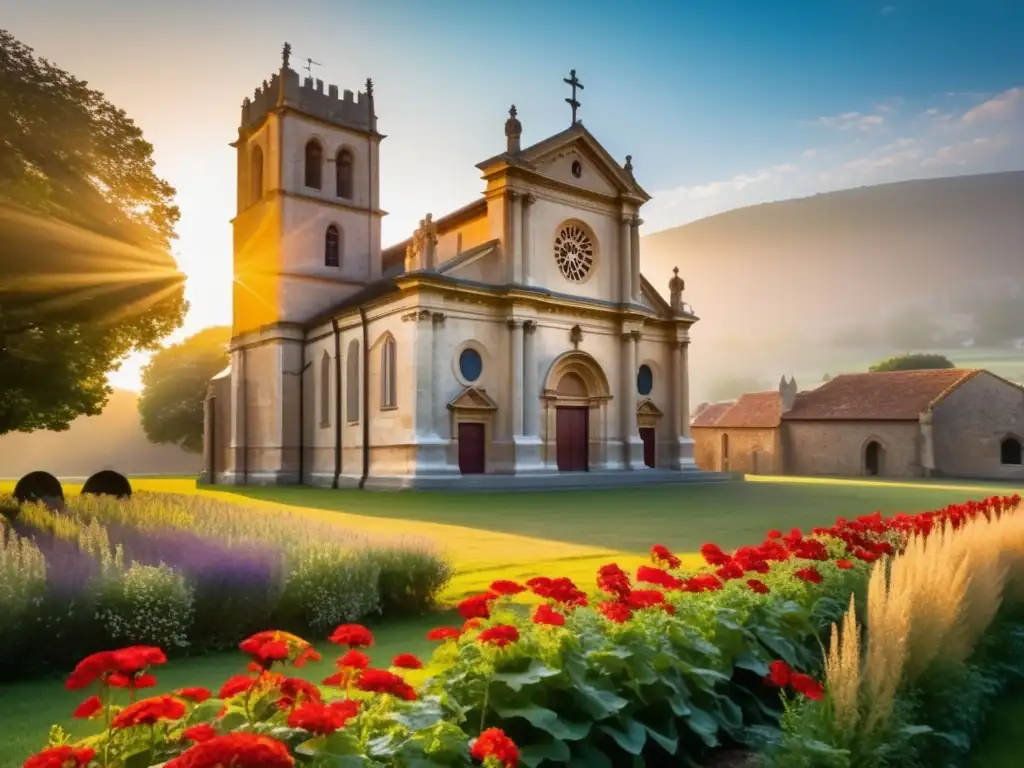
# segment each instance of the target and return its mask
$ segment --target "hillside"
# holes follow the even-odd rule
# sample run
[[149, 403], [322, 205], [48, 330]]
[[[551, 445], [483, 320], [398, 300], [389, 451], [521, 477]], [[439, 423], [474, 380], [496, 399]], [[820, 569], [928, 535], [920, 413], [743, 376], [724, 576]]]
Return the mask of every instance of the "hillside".
[[115, 390], [101, 416], [76, 418], [67, 432], [12, 433], [0, 437], [0, 478], [18, 478], [33, 470], [46, 470], [60, 477], [84, 477], [107, 467], [127, 474], [167, 474], [196, 475], [201, 471], [202, 457], [184, 452], [172, 446], [160, 446], [149, 443], [143, 432], [137, 408], [137, 396], [134, 392]]
[[701, 318], [700, 338], [741, 337], [761, 328], [782, 338], [799, 329], [821, 331], [904, 306], [924, 304], [941, 313], [959, 297], [1010, 283], [1024, 283], [1024, 171], [878, 185], [739, 209], [647, 236], [643, 241], [644, 271], [660, 288], [676, 265], [687, 284], [686, 297]]

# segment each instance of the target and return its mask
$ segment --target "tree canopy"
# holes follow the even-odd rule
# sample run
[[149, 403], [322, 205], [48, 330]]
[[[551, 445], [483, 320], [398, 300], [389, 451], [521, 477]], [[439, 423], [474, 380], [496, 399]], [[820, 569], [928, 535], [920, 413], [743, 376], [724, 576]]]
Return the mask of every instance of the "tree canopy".
[[204, 330], [179, 343], [158, 351], [143, 371], [143, 390], [138, 405], [144, 431], [152, 443], [177, 445], [189, 452], [201, 452], [203, 445], [203, 406], [210, 379], [225, 368], [229, 361], [228, 349], [231, 333], [228, 327], [212, 327]]
[[110, 392], [106, 377], [130, 351], [153, 349], [184, 320], [184, 279], [169, 251], [179, 213], [173, 203], [174, 189], [155, 174], [151, 146], [128, 116], [85, 83], [42, 58], [0, 28], [0, 180], [0, 432], [66, 429], [77, 416], [100, 414]]
[[869, 372], [945, 369], [955, 368], [955, 364], [946, 357], [940, 354], [924, 353], [908, 353], [903, 355], [892, 357], [870, 366]]

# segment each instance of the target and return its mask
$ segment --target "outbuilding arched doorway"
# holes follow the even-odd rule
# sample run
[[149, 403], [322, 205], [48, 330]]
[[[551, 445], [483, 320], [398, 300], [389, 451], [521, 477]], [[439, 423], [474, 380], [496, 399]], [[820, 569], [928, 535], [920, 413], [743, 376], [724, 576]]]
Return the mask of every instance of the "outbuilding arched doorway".
[[545, 446], [547, 451], [546, 462], [561, 471], [572, 472], [585, 471], [605, 465], [606, 459], [605, 427], [607, 404], [611, 397], [607, 379], [597, 361], [585, 352], [573, 351], [564, 354], [555, 360], [548, 372], [543, 397], [547, 405]]
[[866, 445], [864, 449], [864, 474], [868, 476], [880, 476], [882, 472], [883, 461], [884, 457], [884, 450], [880, 443], [876, 440], [871, 440]]

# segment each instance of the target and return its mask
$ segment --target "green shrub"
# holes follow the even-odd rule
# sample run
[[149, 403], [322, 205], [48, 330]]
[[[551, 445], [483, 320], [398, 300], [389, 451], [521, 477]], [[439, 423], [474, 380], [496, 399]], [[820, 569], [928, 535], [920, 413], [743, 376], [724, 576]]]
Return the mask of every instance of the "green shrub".
[[320, 635], [343, 623], [380, 611], [379, 579], [380, 569], [371, 551], [365, 550], [346, 552], [327, 547], [306, 550], [292, 561], [286, 574], [280, 612], [287, 626], [298, 629], [307, 628]]
[[450, 560], [442, 558], [427, 550], [411, 547], [405, 548], [397, 547], [371, 550], [373, 558], [380, 570], [379, 580], [380, 610], [384, 615], [391, 616], [422, 614], [436, 606], [440, 594], [454, 574], [454, 567]]
[[194, 613], [192, 592], [182, 575], [166, 565], [147, 566], [134, 563], [127, 569], [101, 577], [95, 587], [95, 615], [109, 640], [122, 645], [146, 644], [159, 646], [167, 650], [187, 648]]

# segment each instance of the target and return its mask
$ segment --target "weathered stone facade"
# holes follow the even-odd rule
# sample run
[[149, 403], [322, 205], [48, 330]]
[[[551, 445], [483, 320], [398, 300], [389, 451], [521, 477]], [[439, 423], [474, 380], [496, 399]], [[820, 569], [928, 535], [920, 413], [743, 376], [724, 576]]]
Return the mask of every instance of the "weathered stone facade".
[[[795, 394], [793, 382], [783, 383], [778, 392], [747, 394], [734, 403], [720, 403], [698, 409], [692, 424], [696, 463], [701, 469], [814, 476], [944, 477], [1003, 480], [1024, 478], [1020, 444], [1024, 438], [1024, 388], [983, 370], [939, 370], [839, 376], [816, 390]], [[765, 412], [771, 402], [776, 402], [779, 418], [765, 418]]]
[[520, 147], [521, 125], [513, 110], [505, 126], [505, 151], [477, 165], [486, 184], [482, 199], [439, 219], [426, 215], [410, 239], [386, 249], [380, 248], [379, 143], [371, 82], [357, 98], [308, 82], [302, 86], [285, 61], [279, 74], [244, 107], [238, 142], [238, 215], [235, 220], [234, 332], [230, 371], [212, 382], [208, 404], [206, 480], [227, 483], [306, 483], [329, 486], [402, 487], [457, 485], [466, 471], [526, 478], [580, 469], [635, 472], [657, 469], [696, 473], [688, 421], [689, 329], [698, 319], [682, 299], [684, 284], [677, 274], [670, 281], [667, 302], [639, 272], [639, 211], [649, 198], [633, 177], [632, 162], [617, 163], [579, 122], [534, 146]]

